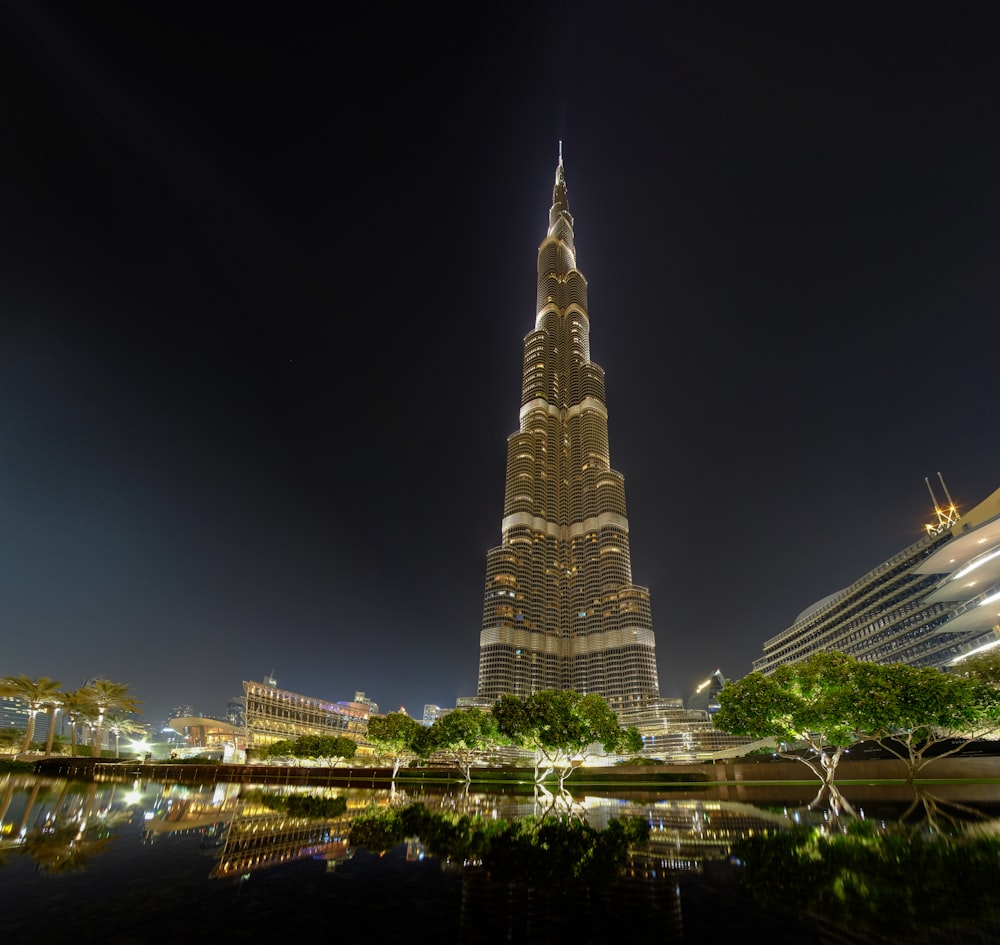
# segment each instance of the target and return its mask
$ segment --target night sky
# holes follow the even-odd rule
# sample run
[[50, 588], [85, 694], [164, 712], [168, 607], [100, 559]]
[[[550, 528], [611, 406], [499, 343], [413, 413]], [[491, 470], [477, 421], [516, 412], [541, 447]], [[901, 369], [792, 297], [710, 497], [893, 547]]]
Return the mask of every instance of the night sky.
[[592, 358], [606, 370], [612, 466], [625, 474], [634, 581], [651, 589], [662, 695], [684, 697], [716, 667], [735, 679], [801, 611], [915, 541], [933, 516], [925, 479], [941, 474], [960, 509], [975, 505], [1000, 485], [997, 432], [1000, 271], [1000, 60], [985, 5], [844, 4], [588, 3], [407, 6], [401, 15], [384, 5], [119, 4], [0, 2], [0, 674], [48, 675], [72, 689], [95, 675], [130, 684], [152, 720], [179, 703], [216, 716], [245, 681], [273, 672], [281, 688], [340, 701], [363, 689], [386, 712], [475, 694], [486, 550], [500, 541], [507, 436], [518, 427], [522, 339], [534, 324], [535, 272], [561, 139], [580, 268], [589, 281]]

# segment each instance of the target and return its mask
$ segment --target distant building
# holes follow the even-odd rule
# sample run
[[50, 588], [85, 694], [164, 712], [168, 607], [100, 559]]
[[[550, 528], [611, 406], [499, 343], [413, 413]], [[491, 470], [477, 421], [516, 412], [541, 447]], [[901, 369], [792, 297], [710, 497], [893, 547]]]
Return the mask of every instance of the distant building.
[[[28, 726], [29, 711], [26, 703], [14, 696], [0, 696], [0, 728], [13, 730], [19, 732], [23, 738]], [[48, 736], [50, 720], [50, 716], [47, 708], [39, 711], [35, 714], [35, 726], [33, 736], [33, 743], [44, 744]]]
[[346, 736], [358, 740], [363, 739], [371, 712], [368, 705], [352, 702], [333, 702], [280, 689], [268, 682], [245, 681], [247, 748], [265, 746], [279, 740], [296, 738], [301, 735], [321, 735]]
[[443, 713], [442, 709], [438, 706], [433, 704], [425, 704], [423, 711], [422, 724], [426, 726], [431, 726], [436, 719], [440, 717]]
[[764, 643], [764, 655], [753, 662], [753, 670], [768, 674], [783, 664], [801, 661], [818, 652], [839, 651], [863, 661], [948, 669], [969, 655], [1000, 644], [1000, 489], [961, 516], [945, 489], [946, 505], [940, 507], [931, 489], [937, 521], [926, 526], [926, 535], [843, 589], [824, 598], [801, 613], [792, 626]]
[[704, 711], [711, 716], [719, 709], [718, 695], [724, 687], [726, 682], [720, 670], [716, 669], [713, 673], [698, 686], [687, 701], [687, 708]]
[[365, 691], [355, 691], [354, 704], [367, 706], [369, 710], [369, 716], [379, 715], [379, 707], [377, 703], [366, 697]]
[[233, 696], [226, 702], [225, 719], [232, 724], [242, 728], [246, 726], [245, 709], [245, 697], [241, 696]]
[[[475, 708], [485, 710], [491, 710], [496, 700], [487, 697], [475, 696], [465, 696], [456, 698], [456, 709]], [[442, 709], [441, 715], [450, 710]]]
[[[237, 726], [229, 722], [202, 717], [181, 717], [170, 720], [170, 728], [183, 737], [184, 749], [189, 749], [188, 753], [198, 753], [196, 749], [210, 749], [218, 751], [222, 759], [228, 761], [235, 760], [246, 751], [246, 732], [242, 726]], [[183, 748], [174, 753], [181, 754]]]
[[685, 708], [681, 698], [661, 697], [618, 715], [622, 726], [634, 726], [644, 739], [641, 755], [670, 762], [694, 762], [711, 760], [717, 752], [748, 744], [750, 739], [725, 733], [714, 728], [708, 709]]

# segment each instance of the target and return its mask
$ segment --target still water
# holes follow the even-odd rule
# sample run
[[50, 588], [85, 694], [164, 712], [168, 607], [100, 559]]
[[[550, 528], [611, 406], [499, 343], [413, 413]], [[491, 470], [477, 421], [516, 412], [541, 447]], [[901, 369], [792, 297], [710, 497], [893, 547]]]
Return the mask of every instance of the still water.
[[127, 779], [94, 783], [23, 775], [0, 776], [0, 940], [7, 945], [43, 945], [75, 939], [118, 945], [212, 941], [224, 943], [322, 936], [341, 942], [523, 943], [641, 941], [680, 943], [732, 939], [773, 942], [1000, 943], [1000, 788], [996, 785], [846, 786], [841, 797], [818, 799], [811, 787], [734, 785], [668, 791], [591, 794], [483, 793], [455, 788], [404, 790], [179, 784]]

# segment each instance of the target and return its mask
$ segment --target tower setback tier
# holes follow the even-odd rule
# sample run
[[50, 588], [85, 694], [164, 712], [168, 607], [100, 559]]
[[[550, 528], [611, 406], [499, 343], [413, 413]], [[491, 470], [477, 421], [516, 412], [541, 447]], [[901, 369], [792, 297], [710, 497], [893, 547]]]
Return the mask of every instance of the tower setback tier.
[[543, 689], [568, 689], [601, 695], [619, 712], [659, 696], [648, 589], [633, 584], [623, 476], [611, 468], [603, 370], [590, 359], [587, 281], [578, 269], [562, 156], [556, 171], [547, 235], [539, 248], [535, 328], [525, 336], [519, 430], [509, 437], [501, 543], [487, 553], [478, 690], [479, 698], [493, 700], [504, 694], [524, 696]]

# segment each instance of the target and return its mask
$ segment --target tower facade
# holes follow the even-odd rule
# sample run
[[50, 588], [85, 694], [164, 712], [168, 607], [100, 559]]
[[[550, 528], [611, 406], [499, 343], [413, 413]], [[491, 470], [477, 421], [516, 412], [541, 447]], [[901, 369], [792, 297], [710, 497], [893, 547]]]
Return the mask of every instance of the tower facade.
[[487, 554], [477, 696], [491, 701], [506, 693], [522, 697], [545, 688], [601, 694], [617, 712], [659, 696], [648, 589], [633, 585], [623, 476], [610, 466], [604, 371], [590, 359], [587, 282], [576, 266], [573, 226], [561, 153], [556, 171], [547, 235], [538, 249], [536, 324], [525, 338], [519, 430], [509, 437], [501, 543]]

